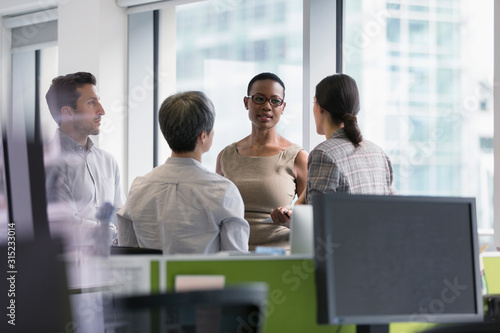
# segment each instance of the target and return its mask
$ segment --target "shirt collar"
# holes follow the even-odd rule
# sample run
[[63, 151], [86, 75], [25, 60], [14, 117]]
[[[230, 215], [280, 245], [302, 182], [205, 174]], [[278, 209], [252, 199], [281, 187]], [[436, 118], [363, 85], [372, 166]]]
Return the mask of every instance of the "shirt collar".
[[[84, 147], [69, 136], [61, 131], [62, 130], [58, 129], [59, 139], [61, 147], [66, 150], [79, 152], [80, 151], [84, 152]], [[90, 152], [94, 145], [93, 141], [88, 136], [87, 140], [87, 144], [88, 152]]]
[[333, 132], [329, 139], [336, 138], [346, 138], [346, 136], [344, 128], [342, 127]]
[[203, 165], [197, 160], [193, 158], [185, 157], [168, 157], [165, 163], [166, 164], [186, 165], [195, 165], [201, 167], [203, 167]]

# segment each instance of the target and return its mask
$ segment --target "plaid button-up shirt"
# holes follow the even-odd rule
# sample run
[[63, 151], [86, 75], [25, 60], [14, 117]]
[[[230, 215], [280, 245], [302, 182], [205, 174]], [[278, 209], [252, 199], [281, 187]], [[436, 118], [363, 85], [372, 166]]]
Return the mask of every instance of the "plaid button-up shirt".
[[381, 148], [371, 142], [365, 140], [361, 142], [359, 147], [355, 147], [346, 136], [343, 127], [333, 133], [329, 139], [321, 143], [310, 152], [308, 159], [308, 177], [306, 191], [306, 203], [311, 204], [314, 196], [318, 193], [328, 193], [339, 192], [355, 194], [397, 195], [396, 189], [393, 184], [393, 171], [391, 161]]

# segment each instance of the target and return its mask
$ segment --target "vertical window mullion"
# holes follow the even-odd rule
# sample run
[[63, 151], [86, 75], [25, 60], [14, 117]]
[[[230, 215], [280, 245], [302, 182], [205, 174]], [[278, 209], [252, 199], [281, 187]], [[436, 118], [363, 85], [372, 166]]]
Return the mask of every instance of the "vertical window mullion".
[[336, 73], [343, 73], [343, 49], [344, 19], [345, 18], [344, 11], [345, 6], [344, 5], [344, 0], [336, 0], [336, 19], [335, 23], [336, 25], [336, 35], [335, 39], [336, 47], [336, 53], [335, 57], [336, 61]]
[[160, 13], [158, 9], [153, 12], [153, 75], [154, 76], [153, 81], [153, 142], [153, 165], [154, 167], [158, 166], [158, 119], [159, 97], [158, 77], [159, 73], [158, 71], [159, 65], [159, 40], [160, 18]]

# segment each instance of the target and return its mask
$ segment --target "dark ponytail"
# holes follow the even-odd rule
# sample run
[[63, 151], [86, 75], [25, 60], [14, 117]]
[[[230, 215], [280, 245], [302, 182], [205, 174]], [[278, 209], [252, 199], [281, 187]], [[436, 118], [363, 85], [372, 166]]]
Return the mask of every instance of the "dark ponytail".
[[323, 79], [316, 87], [316, 101], [321, 107], [330, 113], [334, 122], [338, 124], [344, 123], [344, 130], [348, 139], [357, 147], [363, 139], [357, 121], [357, 115], [360, 109], [358, 88], [354, 79], [347, 75], [343, 74], [334, 74]]
[[349, 140], [358, 148], [359, 144], [363, 139], [361, 132], [358, 126], [357, 119], [357, 117], [351, 114], [345, 114], [344, 121], [344, 130]]

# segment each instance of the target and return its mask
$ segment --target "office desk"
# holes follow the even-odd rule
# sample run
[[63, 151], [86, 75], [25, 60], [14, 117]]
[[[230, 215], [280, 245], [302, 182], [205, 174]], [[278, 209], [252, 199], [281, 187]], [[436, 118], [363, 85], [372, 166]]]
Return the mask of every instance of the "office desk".
[[[314, 260], [309, 256], [286, 256], [256, 255], [240, 256], [218, 255], [201, 256], [197, 255], [161, 256], [131, 256], [121, 255], [102, 260], [101, 264], [110, 280], [110, 287], [109, 291], [115, 294], [132, 294], [148, 292], [154, 293], [174, 290], [175, 276], [180, 275], [224, 275], [226, 285], [255, 281], [263, 281], [269, 285], [269, 298], [268, 309], [266, 315], [265, 332], [337, 332], [337, 326], [316, 325], [316, 302], [314, 270]], [[391, 332], [398, 333], [409, 333], [418, 332], [434, 325], [419, 323], [398, 323], [391, 325]], [[340, 332], [344, 333], [355, 332], [355, 325], [345, 325]]]

